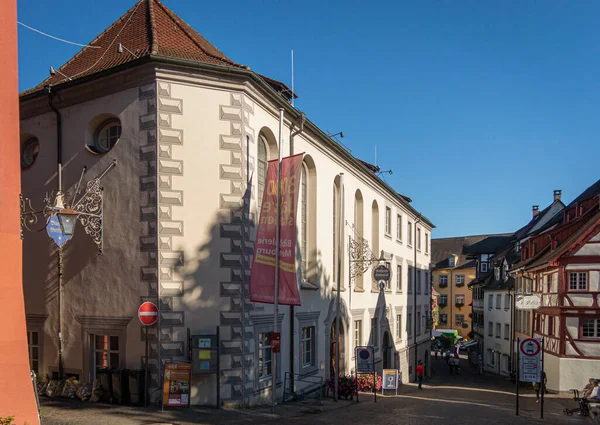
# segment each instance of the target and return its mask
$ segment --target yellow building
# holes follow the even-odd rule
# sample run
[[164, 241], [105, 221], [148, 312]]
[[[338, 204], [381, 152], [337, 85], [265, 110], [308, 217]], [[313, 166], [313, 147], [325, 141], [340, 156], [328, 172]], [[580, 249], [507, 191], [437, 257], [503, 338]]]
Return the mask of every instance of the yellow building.
[[433, 286], [434, 291], [438, 293], [438, 308], [437, 323], [434, 324], [436, 329], [454, 329], [466, 340], [473, 339], [470, 335], [472, 328], [472, 310], [471, 306], [472, 300], [472, 292], [467, 286], [476, 276], [476, 270], [477, 264], [475, 260], [469, 260], [463, 253], [463, 247], [469, 244], [470, 237], [460, 237], [456, 238], [448, 238], [432, 239], [432, 260], [434, 267], [432, 272]]

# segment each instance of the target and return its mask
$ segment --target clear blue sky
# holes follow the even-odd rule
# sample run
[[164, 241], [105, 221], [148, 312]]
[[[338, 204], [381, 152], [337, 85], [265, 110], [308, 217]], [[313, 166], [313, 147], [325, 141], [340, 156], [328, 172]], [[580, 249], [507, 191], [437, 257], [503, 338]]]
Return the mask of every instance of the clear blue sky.
[[[396, 190], [413, 198], [413, 204], [437, 225], [433, 237], [514, 231], [531, 219], [531, 205], [547, 206], [551, 201], [553, 189], [561, 189], [566, 204], [600, 177], [600, 25], [600, 1], [497, 1], [385, 2], [345, 0], [231, 1], [163, 0], [172, 9], [233, 60], [250, 66], [256, 71], [291, 84], [290, 49], [295, 51], [296, 107], [306, 112], [311, 121], [331, 132], [345, 131], [344, 142], [358, 158], [374, 162], [376, 144], [378, 165], [394, 172], [385, 178]], [[18, 20], [59, 37], [86, 44], [133, 5], [134, 0], [105, 0], [98, 2], [75, 0], [18, 0]], [[80, 49], [49, 39], [21, 27], [19, 31], [20, 90], [34, 86], [47, 76], [49, 66], [59, 67]]]

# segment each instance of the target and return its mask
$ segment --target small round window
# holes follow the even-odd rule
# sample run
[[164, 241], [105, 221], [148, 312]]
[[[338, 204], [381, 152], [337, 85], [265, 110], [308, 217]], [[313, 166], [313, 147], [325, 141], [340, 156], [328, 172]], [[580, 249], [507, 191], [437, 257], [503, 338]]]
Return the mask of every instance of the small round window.
[[98, 128], [95, 133], [94, 144], [97, 150], [101, 153], [105, 153], [109, 151], [117, 144], [120, 139], [121, 133], [121, 125], [119, 120], [115, 119], [111, 119], [102, 123]]
[[21, 153], [21, 164], [22, 168], [28, 168], [33, 165], [39, 153], [39, 142], [37, 138], [29, 138], [26, 142], [22, 144]]

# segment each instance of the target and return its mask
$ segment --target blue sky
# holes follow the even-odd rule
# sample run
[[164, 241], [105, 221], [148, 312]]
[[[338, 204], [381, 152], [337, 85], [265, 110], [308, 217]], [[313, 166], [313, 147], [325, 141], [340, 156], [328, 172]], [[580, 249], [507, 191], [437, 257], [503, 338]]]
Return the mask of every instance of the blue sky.
[[[600, 177], [600, 118], [600, 36], [600, 2], [592, 1], [432, 1], [420, 2], [331, 0], [275, 1], [233, 1], [163, 0], [167, 5], [234, 61], [251, 66], [256, 71], [291, 84], [290, 50], [294, 48], [297, 107], [324, 130], [345, 132], [344, 144], [358, 157], [373, 163], [377, 146], [377, 164], [394, 172], [385, 178], [396, 190], [413, 198], [413, 204], [438, 226], [432, 237], [516, 231], [531, 218], [531, 205], [547, 206], [551, 201], [553, 189], [561, 189], [566, 204]], [[82, 43], [90, 41], [134, 4], [134, 0], [104, 0], [98, 3], [76, 0], [18, 0], [18, 20], [55, 36]], [[31, 88], [47, 76], [49, 66], [58, 67], [75, 54], [79, 48], [51, 40], [19, 27], [20, 90]]]

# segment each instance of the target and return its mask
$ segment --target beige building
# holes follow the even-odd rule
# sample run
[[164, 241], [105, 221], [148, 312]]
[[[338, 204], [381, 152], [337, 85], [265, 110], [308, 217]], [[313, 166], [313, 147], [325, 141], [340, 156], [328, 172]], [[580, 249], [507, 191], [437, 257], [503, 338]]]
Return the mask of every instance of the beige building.
[[432, 270], [433, 289], [438, 293], [438, 317], [436, 329], [450, 329], [457, 330], [460, 336], [466, 340], [473, 339], [469, 335], [471, 331], [471, 313], [472, 293], [467, 284], [476, 277], [476, 262], [467, 259], [463, 252], [463, 243], [465, 238], [444, 238], [432, 240], [432, 250], [434, 266]]
[[[29, 333], [35, 335], [38, 371], [42, 374], [58, 373], [58, 330], [60, 325], [65, 372], [90, 382], [100, 367], [144, 368], [144, 333], [136, 315], [140, 303], [149, 299], [160, 307], [159, 326], [150, 329], [150, 368], [155, 385], [165, 360], [189, 360], [190, 347], [187, 335], [210, 334], [220, 327], [220, 389], [223, 402], [257, 404], [269, 399], [273, 376], [283, 384], [285, 371], [300, 376], [330, 377], [336, 343], [332, 340], [334, 319], [341, 316], [341, 367], [347, 374], [352, 370], [354, 346], [373, 344], [378, 369], [398, 367], [403, 383], [413, 374], [416, 359], [427, 360], [428, 344], [430, 236], [433, 225], [410, 205], [410, 201], [379, 179], [372, 168], [358, 160], [290, 105], [293, 94], [284, 84], [261, 75], [229, 59], [158, 0], [141, 0], [90, 43], [102, 48], [82, 50], [43, 83], [21, 95], [22, 192], [36, 203], [57, 188], [57, 146], [62, 146], [63, 185], [71, 197], [84, 166], [93, 178], [115, 160], [119, 163], [103, 179], [103, 255], [98, 257], [95, 242], [78, 223], [74, 238], [63, 247], [62, 289], [57, 286], [57, 248], [44, 232], [26, 233], [24, 243], [24, 283]], [[248, 285], [257, 211], [265, 181], [266, 162], [277, 157], [280, 108], [284, 111], [282, 154], [304, 153], [298, 214], [297, 268], [302, 305], [293, 309], [281, 306], [278, 318], [282, 334], [276, 372], [272, 368], [271, 333], [273, 329], [273, 306], [249, 302]], [[392, 271], [392, 279], [382, 292], [371, 279], [371, 268], [361, 277], [349, 277], [349, 251], [346, 241], [364, 236], [376, 258], [384, 258]], [[193, 376], [192, 404], [215, 404], [215, 375]], [[242, 201], [248, 175], [252, 175], [252, 191], [248, 225], [243, 225]], [[341, 309], [337, 311], [335, 301], [338, 272], [342, 280]], [[339, 223], [343, 223], [343, 246], [337, 244]], [[336, 270], [337, 253], [342, 253], [341, 269]], [[340, 218], [337, 207], [341, 201], [344, 213]], [[59, 295], [63, 306], [59, 313]]]

